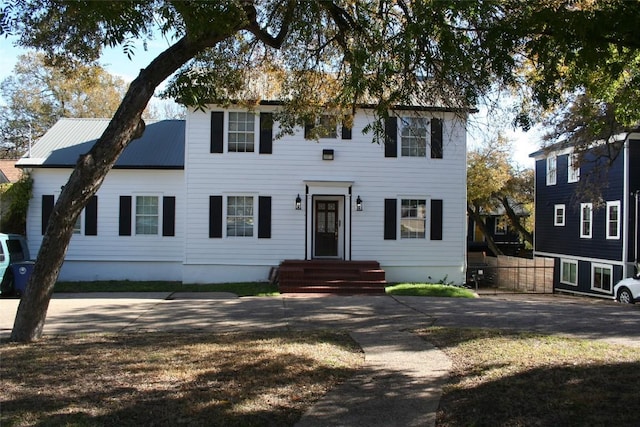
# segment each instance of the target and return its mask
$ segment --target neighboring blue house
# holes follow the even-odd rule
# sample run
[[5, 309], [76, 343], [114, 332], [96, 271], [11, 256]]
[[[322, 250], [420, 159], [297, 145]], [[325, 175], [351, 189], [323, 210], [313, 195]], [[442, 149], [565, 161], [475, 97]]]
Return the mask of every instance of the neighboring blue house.
[[[624, 139], [620, 138], [609, 145], [604, 143], [596, 144], [578, 161], [573, 147], [560, 144], [530, 154], [536, 160], [535, 173], [535, 233], [534, 256], [553, 257], [555, 261], [554, 291], [612, 298], [614, 284], [621, 279], [634, 275], [639, 253], [638, 202], [640, 190], [640, 133], [631, 133]], [[619, 154], [612, 160], [601, 155], [609, 147], [619, 148]], [[595, 189], [594, 194], [601, 196], [595, 201], [588, 189]]]

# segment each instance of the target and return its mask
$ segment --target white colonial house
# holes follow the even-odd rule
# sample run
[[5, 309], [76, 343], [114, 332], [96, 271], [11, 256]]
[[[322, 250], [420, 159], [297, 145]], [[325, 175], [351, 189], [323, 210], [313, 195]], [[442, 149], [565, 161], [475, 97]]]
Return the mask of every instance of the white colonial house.
[[[272, 269], [285, 260], [314, 260], [377, 261], [385, 272], [387, 282], [443, 280], [461, 283], [464, 279], [466, 238], [466, 114], [438, 108], [396, 108], [385, 124], [386, 144], [372, 143], [372, 135], [362, 131], [375, 118], [368, 108], [357, 109], [350, 129], [337, 124], [327, 115], [317, 119], [323, 130], [317, 140], [308, 138], [312, 124], [278, 139], [277, 104], [267, 102], [250, 111], [232, 107], [189, 112], [185, 121], [161, 121], [149, 124], [142, 138], [131, 142], [79, 220], [59, 279], [64, 280], [176, 280], [185, 283], [212, 283], [267, 280]], [[28, 239], [31, 252], [36, 255], [51, 210], [76, 161], [102, 133], [109, 120], [89, 119], [62, 119], [34, 145], [31, 155], [20, 160], [18, 166], [30, 172], [35, 182], [28, 217]]]

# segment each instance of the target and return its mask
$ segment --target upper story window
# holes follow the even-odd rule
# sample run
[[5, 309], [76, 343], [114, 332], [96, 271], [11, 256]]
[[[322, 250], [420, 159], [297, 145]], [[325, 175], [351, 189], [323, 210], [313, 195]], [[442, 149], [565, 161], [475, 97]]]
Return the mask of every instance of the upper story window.
[[496, 218], [495, 223], [495, 234], [498, 235], [506, 235], [508, 231], [508, 220], [505, 216], [501, 216]]
[[426, 222], [426, 199], [401, 199], [401, 219], [400, 223], [401, 231], [401, 238], [415, 239], [418, 238], [425, 238]]
[[317, 131], [320, 138], [335, 139], [337, 138], [337, 121], [335, 116], [329, 115], [321, 115], [319, 120], [318, 127]]
[[565, 205], [563, 204], [559, 204], [554, 206], [554, 226], [564, 226], [565, 224]]
[[592, 218], [593, 212], [591, 203], [581, 203], [580, 208], [580, 238], [592, 238]]
[[606, 210], [607, 208], [606, 217], [606, 239], [620, 239], [620, 201], [611, 201], [607, 203]]
[[555, 185], [557, 181], [557, 156], [551, 156], [547, 158], [546, 182], [547, 185]]
[[254, 152], [255, 140], [255, 115], [248, 112], [229, 112], [228, 121], [228, 152]]
[[254, 196], [227, 196], [227, 214], [226, 219], [227, 237], [252, 237], [254, 234]]
[[568, 182], [571, 183], [578, 182], [580, 178], [580, 169], [578, 155], [573, 153], [568, 156]]
[[426, 119], [421, 117], [407, 117], [402, 118], [401, 137], [401, 155], [407, 157], [426, 157], [427, 135], [428, 124]]
[[82, 232], [82, 215], [79, 215], [74, 225], [73, 230], [73, 234], [81, 234]]
[[136, 196], [135, 211], [135, 235], [157, 235], [159, 228], [159, 200], [158, 196]]

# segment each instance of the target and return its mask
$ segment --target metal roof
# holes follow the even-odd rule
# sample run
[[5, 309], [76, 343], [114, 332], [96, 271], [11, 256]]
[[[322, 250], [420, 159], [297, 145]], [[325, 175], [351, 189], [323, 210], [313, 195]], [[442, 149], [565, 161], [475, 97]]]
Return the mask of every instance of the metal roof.
[[[93, 146], [105, 130], [111, 119], [62, 118], [52, 127], [32, 146], [30, 154], [17, 161], [17, 167], [26, 167], [63, 168], [75, 167], [79, 156], [87, 153]], [[142, 137], [132, 141], [125, 149], [115, 164], [114, 168], [127, 169], [184, 169], [185, 137], [185, 120], [161, 120], [147, 123]]]

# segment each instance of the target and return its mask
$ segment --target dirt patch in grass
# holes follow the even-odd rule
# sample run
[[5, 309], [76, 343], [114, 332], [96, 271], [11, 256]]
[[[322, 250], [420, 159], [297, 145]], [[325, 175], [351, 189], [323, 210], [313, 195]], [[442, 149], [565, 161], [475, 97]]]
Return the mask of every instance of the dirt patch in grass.
[[250, 334], [154, 333], [52, 337], [30, 345], [4, 343], [0, 349], [2, 370], [0, 402], [3, 426], [45, 425], [110, 426], [142, 425], [279, 426], [293, 425], [308, 407], [333, 387], [353, 375], [363, 362], [361, 350], [347, 335], [327, 332], [275, 332]]
[[637, 348], [618, 346], [595, 341], [582, 340], [535, 334], [527, 334], [503, 331], [474, 329], [431, 328], [418, 331], [421, 336], [441, 349], [452, 359], [453, 367], [449, 384], [445, 387], [437, 417], [437, 426], [549, 426], [553, 425], [574, 426], [640, 426], [638, 399], [640, 395], [640, 353]]

